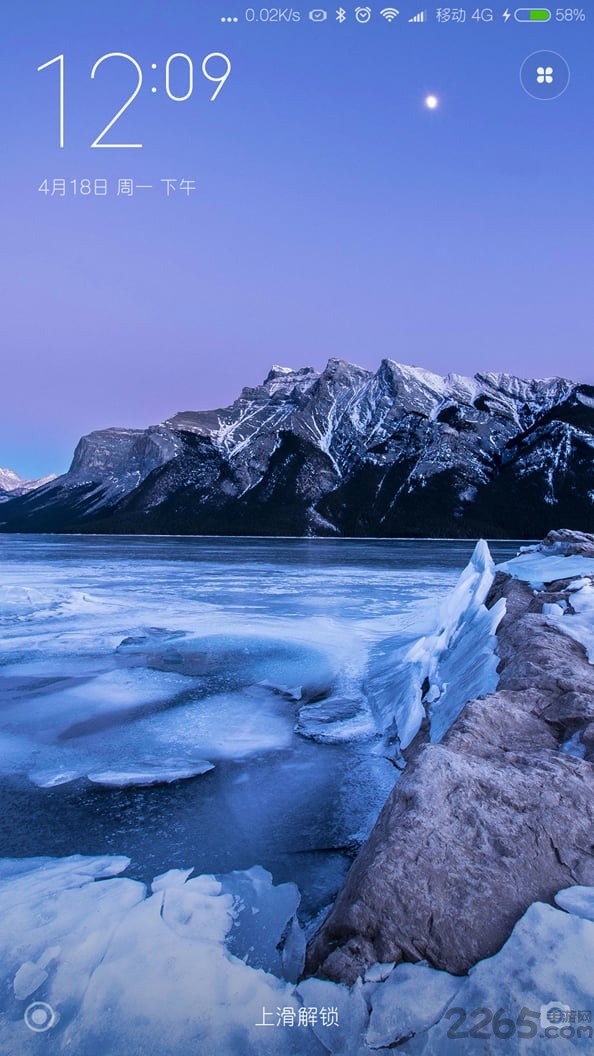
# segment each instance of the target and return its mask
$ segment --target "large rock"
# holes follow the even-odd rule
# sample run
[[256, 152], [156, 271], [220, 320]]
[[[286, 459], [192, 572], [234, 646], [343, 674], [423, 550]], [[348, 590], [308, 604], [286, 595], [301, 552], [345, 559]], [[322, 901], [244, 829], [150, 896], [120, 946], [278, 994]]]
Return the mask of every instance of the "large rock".
[[566, 556], [577, 555], [589, 557], [594, 557], [594, 537], [586, 533], [564, 529], [551, 530], [540, 545], [540, 549], [544, 552], [548, 550], [559, 552]]
[[[556, 891], [565, 886], [594, 884], [594, 768], [589, 761], [559, 751], [569, 738], [594, 722], [594, 669], [587, 661], [583, 647], [552, 626], [541, 612], [543, 602], [563, 601], [567, 592], [536, 591], [519, 581], [499, 574], [494, 584], [488, 604], [505, 595], [508, 610], [499, 628], [500, 679], [497, 692], [468, 704], [440, 744], [413, 744], [406, 771], [386, 803], [372, 833], [360, 853], [335, 904], [308, 950], [307, 971], [350, 983], [372, 963], [426, 960], [431, 966], [460, 974], [501, 948], [515, 924], [533, 901], [552, 902]], [[591, 750], [584, 736], [586, 754]]]

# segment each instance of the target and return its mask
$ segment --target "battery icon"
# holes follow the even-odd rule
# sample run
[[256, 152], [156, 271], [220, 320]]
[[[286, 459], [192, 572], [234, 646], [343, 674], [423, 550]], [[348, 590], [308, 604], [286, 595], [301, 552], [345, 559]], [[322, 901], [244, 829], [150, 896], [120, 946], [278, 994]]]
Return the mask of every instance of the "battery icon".
[[514, 17], [517, 22], [548, 22], [551, 18], [551, 11], [544, 8], [521, 8], [515, 10]]

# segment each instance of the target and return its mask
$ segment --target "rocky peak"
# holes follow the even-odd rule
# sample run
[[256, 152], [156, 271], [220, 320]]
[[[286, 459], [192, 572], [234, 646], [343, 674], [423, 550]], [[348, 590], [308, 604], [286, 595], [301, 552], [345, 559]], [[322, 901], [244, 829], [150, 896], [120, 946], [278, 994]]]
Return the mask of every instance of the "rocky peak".
[[0, 468], [0, 489], [7, 492], [18, 490], [25, 482], [23, 478], [22, 478], [12, 470], [5, 468]]

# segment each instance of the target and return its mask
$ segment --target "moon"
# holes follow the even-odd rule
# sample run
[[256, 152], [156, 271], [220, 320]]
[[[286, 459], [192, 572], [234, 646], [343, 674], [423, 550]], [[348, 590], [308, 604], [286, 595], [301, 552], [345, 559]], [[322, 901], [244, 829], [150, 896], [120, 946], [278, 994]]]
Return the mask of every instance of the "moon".
[[433, 94], [430, 94], [425, 97], [424, 104], [427, 109], [433, 110], [437, 108], [439, 104], [439, 100], [437, 96]]

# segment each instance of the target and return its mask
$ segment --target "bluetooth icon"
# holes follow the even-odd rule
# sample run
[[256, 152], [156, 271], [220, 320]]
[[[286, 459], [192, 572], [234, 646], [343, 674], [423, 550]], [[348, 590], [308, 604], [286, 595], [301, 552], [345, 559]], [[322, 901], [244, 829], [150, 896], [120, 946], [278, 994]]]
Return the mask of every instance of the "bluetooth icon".
[[336, 12], [336, 20], [341, 24], [345, 22], [347, 17], [347, 13], [343, 7], [340, 7]]

